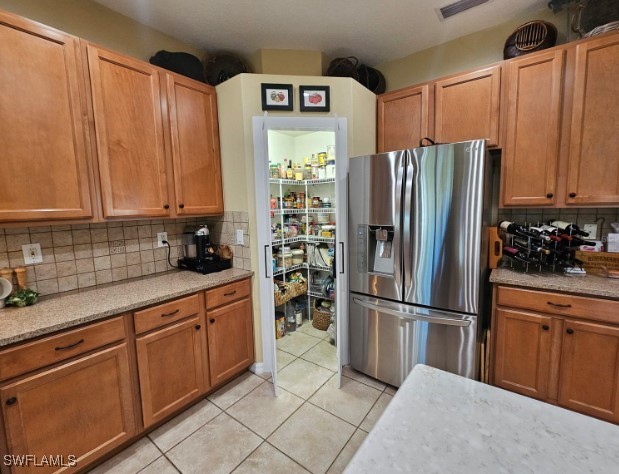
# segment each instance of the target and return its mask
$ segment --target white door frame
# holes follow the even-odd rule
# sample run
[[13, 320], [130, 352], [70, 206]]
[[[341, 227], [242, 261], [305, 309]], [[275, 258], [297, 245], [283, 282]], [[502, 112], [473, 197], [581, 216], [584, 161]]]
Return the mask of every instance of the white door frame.
[[347, 212], [348, 150], [347, 119], [335, 117], [270, 117], [265, 112], [265, 116], [256, 116], [252, 118], [254, 143], [254, 166], [256, 197], [255, 203], [256, 207], [259, 283], [263, 354], [263, 366], [265, 371], [270, 371], [273, 376], [273, 384], [277, 396], [277, 370], [275, 332], [273, 319], [270, 315], [274, 315], [271, 236], [270, 221], [262, 219], [269, 214], [270, 204], [268, 161], [268, 130], [288, 130], [331, 131], [335, 132], [336, 160], [336, 249], [337, 285], [336, 289], [337, 307], [337, 338], [338, 386], [341, 382], [342, 366], [349, 363], [348, 334], [348, 259], [344, 257], [348, 249], [347, 230]]

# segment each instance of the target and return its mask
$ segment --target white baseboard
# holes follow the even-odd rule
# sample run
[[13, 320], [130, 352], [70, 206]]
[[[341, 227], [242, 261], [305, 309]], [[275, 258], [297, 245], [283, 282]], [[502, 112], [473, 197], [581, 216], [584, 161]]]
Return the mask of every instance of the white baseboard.
[[248, 369], [252, 372], [256, 374], [260, 374], [265, 372], [264, 363], [260, 362], [261, 363], [255, 363]]

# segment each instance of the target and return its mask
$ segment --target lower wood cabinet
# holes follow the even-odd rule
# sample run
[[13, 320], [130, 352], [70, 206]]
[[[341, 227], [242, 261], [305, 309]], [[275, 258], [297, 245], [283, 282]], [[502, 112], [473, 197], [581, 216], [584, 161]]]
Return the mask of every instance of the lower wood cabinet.
[[147, 427], [169, 415], [204, 393], [206, 389], [203, 364], [204, 357], [203, 334], [201, 318], [194, 317], [137, 338], [136, 345], [144, 426]]
[[238, 301], [207, 311], [208, 341], [210, 367], [211, 385], [217, 385], [231, 378], [237, 373], [250, 366], [254, 361], [254, 352], [251, 298], [245, 298]]
[[[619, 319], [616, 310], [617, 302], [590, 297], [590, 313], [585, 313], [581, 304], [583, 297], [498, 286], [496, 295], [492, 326], [495, 334], [494, 365], [492, 380], [494, 385], [619, 424]], [[547, 314], [534, 312], [529, 309], [549, 300]], [[518, 295], [524, 297], [519, 308]], [[610, 322], [612, 313], [617, 322]], [[509, 307], [500, 306], [508, 301]], [[558, 310], [564, 314], [557, 315]]]
[[[8, 452], [15, 455], [28, 454], [36, 456], [40, 462], [44, 457], [61, 455], [63, 463], [70, 463], [73, 455], [77, 463], [74, 469], [79, 469], [131, 438], [136, 434], [129, 366], [126, 342], [20, 380], [0, 388], [0, 395]], [[31, 465], [18, 472], [35, 472], [40, 473], [57, 472], [63, 469], [59, 466], [37, 467]]]

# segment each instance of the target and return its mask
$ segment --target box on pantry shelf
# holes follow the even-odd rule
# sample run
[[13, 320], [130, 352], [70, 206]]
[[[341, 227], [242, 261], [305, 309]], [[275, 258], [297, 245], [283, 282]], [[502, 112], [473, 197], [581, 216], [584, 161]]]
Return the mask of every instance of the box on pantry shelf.
[[607, 245], [607, 252], [612, 253], [618, 253], [619, 251], [619, 233], [610, 233], [608, 234]]

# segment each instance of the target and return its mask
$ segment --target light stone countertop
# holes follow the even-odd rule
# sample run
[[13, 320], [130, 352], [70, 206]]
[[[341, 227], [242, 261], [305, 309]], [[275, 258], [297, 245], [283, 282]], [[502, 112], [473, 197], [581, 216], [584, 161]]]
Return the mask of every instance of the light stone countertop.
[[504, 390], [423, 365], [416, 365], [346, 468], [345, 473], [493, 473], [616, 473], [619, 465], [619, 426], [608, 423]]
[[594, 275], [580, 276], [572, 276], [549, 273], [525, 273], [507, 268], [498, 268], [492, 270], [490, 277], [490, 283], [511, 285], [525, 287], [540, 290], [547, 290], [602, 297], [614, 299], [619, 299], [619, 279], [613, 279]]
[[250, 277], [254, 272], [233, 268], [205, 275], [189, 271], [177, 271], [129, 282], [122, 282], [99, 288], [94, 288], [63, 296], [44, 298], [34, 305], [22, 308], [8, 307], [0, 310], [0, 347], [81, 324], [179, 297]]

